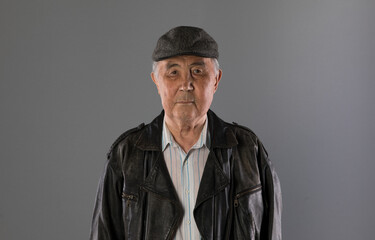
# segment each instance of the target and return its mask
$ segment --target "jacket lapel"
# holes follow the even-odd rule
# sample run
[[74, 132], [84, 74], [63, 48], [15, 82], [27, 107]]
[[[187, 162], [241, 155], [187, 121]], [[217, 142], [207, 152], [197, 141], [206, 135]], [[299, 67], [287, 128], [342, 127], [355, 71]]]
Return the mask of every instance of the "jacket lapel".
[[144, 182], [141, 186], [146, 190], [152, 192], [161, 196], [169, 201], [175, 202], [179, 202], [177, 193], [176, 193], [175, 189], [164, 160], [163, 153], [159, 151], [157, 158], [152, 167], [147, 177]]
[[145, 239], [171, 239], [181, 222], [183, 215], [183, 209], [170, 177], [169, 173], [165, 164], [162, 152], [159, 152], [157, 159], [154, 163], [145, 181], [141, 186], [141, 190], [148, 192], [146, 204], [147, 214], [145, 225]]
[[164, 158], [161, 145], [162, 128], [162, 124], [164, 115], [164, 111], [150, 123], [143, 132], [138, 139], [136, 143], [136, 146], [145, 152], [146, 155], [151, 154], [149, 159], [157, 159], [152, 162], [152, 168], [148, 171], [147, 176], [143, 184], [141, 185], [143, 189], [154, 193], [159, 195], [172, 202], [179, 202], [177, 194], [167, 168]]
[[144, 151], [146, 157], [152, 160], [152, 165], [150, 170], [146, 172], [146, 179], [140, 186], [143, 191], [147, 193], [147, 202], [146, 200], [147, 215], [145, 219], [145, 239], [171, 239], [181, 222], [183, 215], [183, 209], [166, 166], [161, 147], [162, 125], [164, 114], [163, 112], [149, 124], [137, 140], [136, 145], [138, 148]]
[[196, 209], [206, 200], [213, 197], [217, 193], [224, 189], [229, 183], [229, 179], [223, 171], [219, 164], [215, 154], [211, 151], [208, 156], [206, 164], [202, 177], [197, 196], [195, 208]]
[[[227, 205], [225, 204], [228, 200], [228, 195], [227, 193], [230, 182], [230, 173], [224, 171], [224, 169], [229, 169], [229, 159], [231, 156], [231, 149], [238, 144], [234, 132], [227, 126], [229, 125], [219, 118], [211, 111], [208, 111], [208, 117], [209, 133], [212, 140], [210, 148], [210, 152], [208, 157], [199, 188], [194, 211], [194, 217], [198, 228], [204, 239], [213, 239], [217, 237], [216, 234], [220, 234], [219, 229], [215, 229], [221, 225], [219, 217], [218, 215], [225, 217], [225, 213], [227, 210]], [[216, 202], [224, 203], [224, 205], [216, 206]], [[215, 198], [224, 198], [217, 202]]]

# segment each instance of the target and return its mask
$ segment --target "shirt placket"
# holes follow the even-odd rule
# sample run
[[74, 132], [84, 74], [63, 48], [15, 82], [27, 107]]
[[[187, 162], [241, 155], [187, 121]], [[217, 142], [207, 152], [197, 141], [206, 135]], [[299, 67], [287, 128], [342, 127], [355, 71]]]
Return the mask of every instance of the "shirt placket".
[[184, 189], [183, 190], [183, 199], [185, 208], [184, 221], [183, 226], [185, 229], [184, 233], [184, 238], [187, 239], [191, 239], [191, 231], [192, 233], [191, 226], [191, 201], [190, 197], [191, 191], [191, 179], [190, 172], [191, 164], [189, 161], [189, 154], [186, 154], [181, 148], [180, 150], [183, 161], [182, 164], [183, 185]]

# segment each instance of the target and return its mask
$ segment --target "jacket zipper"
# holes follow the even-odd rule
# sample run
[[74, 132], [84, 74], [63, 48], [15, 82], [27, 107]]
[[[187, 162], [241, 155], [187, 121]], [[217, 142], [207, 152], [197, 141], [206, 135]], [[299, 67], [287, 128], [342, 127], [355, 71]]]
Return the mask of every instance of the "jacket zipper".
[[244, 195], [252, 193], [257, 191], [261, 189], [262, 186], [260, 185], [258, 185], [254, 187], [245, 191], [239, 193], [235, 195], [234, 203], [234, 207], [238, 207], [238, 199]]
[[136, 201], [136, 196], [131, 194], [122, 193], [122, 198], [125, 199], [126, 199], [126, 204], [128, 208], [130, 205], [130, 201]]

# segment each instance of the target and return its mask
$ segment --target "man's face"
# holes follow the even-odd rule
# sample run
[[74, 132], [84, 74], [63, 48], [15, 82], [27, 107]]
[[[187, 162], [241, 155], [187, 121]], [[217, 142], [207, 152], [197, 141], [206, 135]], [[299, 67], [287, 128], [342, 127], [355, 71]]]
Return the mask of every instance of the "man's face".
[[212, 59], [188, 55], [190, 56], [179, 56], [166, 59], [158, 62], [155, 72], [151, 73], [151, 77], [157, 87], [166, 116], [173, 121], [180, 121], [189, 123], [193, 123], [203, 117], [207, 112], [212, 102], [215, 91], [221, 78], [221, 70], [216, 70]]

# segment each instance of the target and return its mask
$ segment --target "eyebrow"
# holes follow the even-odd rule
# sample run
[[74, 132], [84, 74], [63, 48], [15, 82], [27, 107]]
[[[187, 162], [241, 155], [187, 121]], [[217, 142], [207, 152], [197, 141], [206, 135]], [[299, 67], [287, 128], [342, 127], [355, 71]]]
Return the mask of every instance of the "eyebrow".
[[203, 61], [199, 61], [195, 62], [193, 62], [193, 63], [189, 65], [191, 66], [205, 66], [205, 62]]
[[171, 62], [168, 62], [166, 66], [166, 68], [167, 70], [173, 67], [180, 66], [179, 64]]

